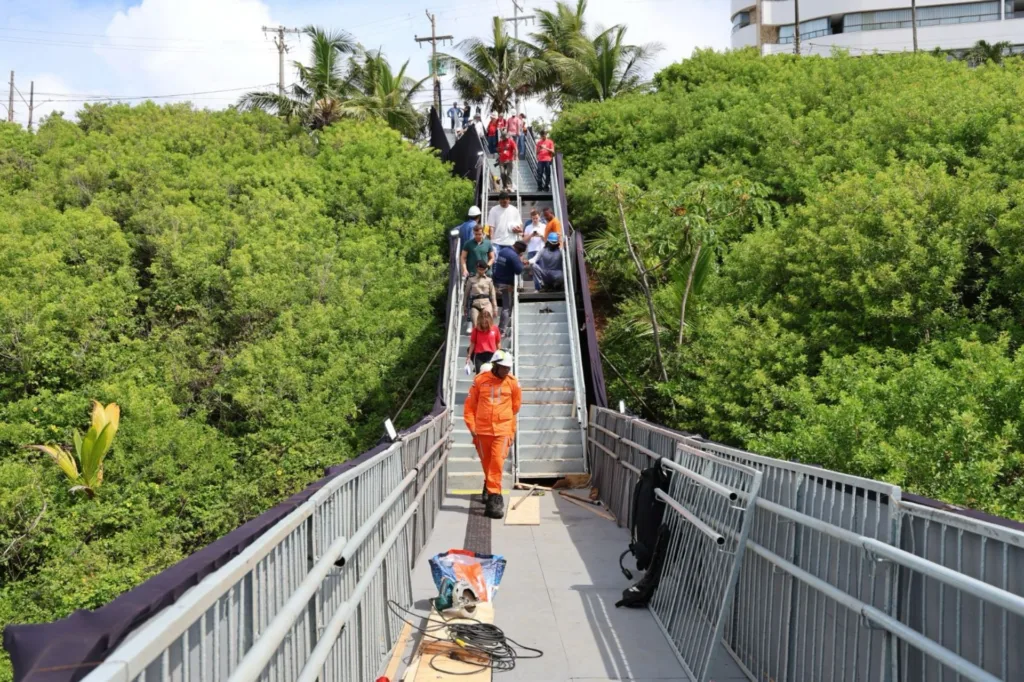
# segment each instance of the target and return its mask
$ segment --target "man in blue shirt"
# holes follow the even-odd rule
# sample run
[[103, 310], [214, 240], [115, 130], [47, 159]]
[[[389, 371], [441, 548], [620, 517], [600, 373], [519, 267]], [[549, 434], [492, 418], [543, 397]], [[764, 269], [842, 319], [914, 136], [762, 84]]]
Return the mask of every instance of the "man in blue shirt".
[[458, 103], [456, 101], [446, 113], [450, 120], [451, 128], [454, 133], [457, 127], [457, 121], [462, 118], [462, 110], [458, 107]]
[[472, 205], [467, 214], [467, 221], [462, 224], [458, 227], [461, 244], [464, 245], [473, 239], [473, 228], [480, 223], [482, 213], [479, 207]]
[[521, 256], [526, 252], [526, 245], [521, 241], [517, 241], [511, 246], [497, 246], [493, 267], [493, 281], [497, 290], [497, 294], [501, 297], [501, 313], [499, 327], [503, 336], [508, 335], [516, 276], [522, 274], [524, 267]]

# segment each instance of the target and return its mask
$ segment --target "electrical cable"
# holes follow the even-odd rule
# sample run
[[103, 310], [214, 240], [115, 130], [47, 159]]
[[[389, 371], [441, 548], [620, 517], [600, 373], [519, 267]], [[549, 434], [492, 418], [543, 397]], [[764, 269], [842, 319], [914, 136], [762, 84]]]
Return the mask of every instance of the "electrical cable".
[[[487, 669], [498, 671], [510, 671], [514, 669], [518, 660], [540, 659], [543, 655], [542, 650], [524, 645], [507, 636], [500, 627], [471, 618], [447, 619], [432, 606], [432, 610], [444, 621], [433, 626], [423, 627], [405, 617], [423, 618], [422, 615], [408, 609], [389, 599], [387, 603], [389, 609], [394, 615], [424, 636], [439, 641], [450, 642], [479, 657], [486, 657], [489, 663], [478, 663], [454, 658], [465, 664], [478, 666], [475, 670], [458, 672], [438, 667], [437, 660], [445, 657], [441, 654], [434, 654], [428, 662], [432, 669], [443, 674], [452, 675], [471, 675]], [[439, 637], [435, 633], [446, 632], [447, 637]], [[530, 653], [535, 655], [524, 655]]]

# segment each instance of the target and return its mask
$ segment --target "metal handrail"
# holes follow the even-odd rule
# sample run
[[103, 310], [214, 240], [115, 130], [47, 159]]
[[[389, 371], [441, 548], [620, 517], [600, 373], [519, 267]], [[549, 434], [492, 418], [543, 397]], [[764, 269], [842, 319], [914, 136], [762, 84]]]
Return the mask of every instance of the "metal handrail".
[[[570, 337], [570, 356], [573, 368], [575, 415], [580, 428], [585, 453], [587, 442], [587, 412], [585, 402], [584, 382], [580, 346], [580, 341], [575, 302], [575, 289], [572, 273], [572, 237], [568, 232], [568, 222], [563, 212], [560, 191], [560, 184], [557, 178], [552, 178], [551, 184], [553, 208], [563, 227], [563, 277]], [[584, 461], [585, 469], [589, 467], [585, 456]], [[553, 163], [552, 173], [558, 172]]]
[[[1013, 627], [1008, 627], [1007, 616], [1024, 618], [1024, 596], [1009, 587], [1006, 576], [1014, 573], [1011, 548], [1024, 547], [1024, 533], [902, 501], [900, 487], [758, 455], [675, 433], [597, 406], [591, 416], [595, 481], [603, 498], [617, 514], [628, 515], [630, 483], [655, 458], [674, 472], [686, 465], [711, 477], [719, 470], [686, 464], [685, 458], [712, 458], [716, 463], [763, 472], [765, 483], [756, 495], [735, 487], [726, 479], [713, 477], [728, 492], [735, 489], [739, 500], [756, 508], [755, 531], [744, 543], [751, 553], [744, 563], [735, 609], [728, 617], [751, 628], [763, 628], [776, 620], [808, 619], [822, 611], [815, 600], [762, 602], [763, 589], [785, 573], [792, 586], [778, 588], [789, 594], [810, 590], [861, 622], [832, 634], [843, 643], [865, 627], [880, 632], [892, 643], [866, 661], [870, 666], [908, 666], [908, 648], [921, 652], [921, 662], [911, 664], [916, 672], [940, 665], [971, 680], [1008, 679], [1007, 652], [1012, 652]], [[727, 628], [725, 643], [748, 670], [763, 669], [765, 675], [784, 675], [787, 666], [806, 664], [806, 644], [800, 642], [801, 631], [784, 630], [774, 635], [760, 633], [752, 646], [746, 631]], [[957, 546], [955, 558], [948, 555], [952, 542], [940, 543], [938, 557], [919, 539], [923, 547], [902, 548], [900, 534], [888, 531], [893, 514], [896, 526], [913, 515], [954, 530], [956, 539], [971, 531], [988, 540], [988, 556], [1003, 557], [994, 577], [985, 573], [986, 544], [982, 541], [979, 575]], [[985, 618], [1002, 620], [1002, 631], [986, 637], [984, 648], [972, 649], [956, 639], [943, 638], [944, 625], [925, 621], [924, 610], [910, 611], [913, 602], [938, 598], [939, 618], [945, 613], [942, 608], [943, 589], [959, 607], [961, 597], [980, 601], [980, 607], [968, 627], [981, 620], [981, 632], [985, 633]], [[710, 529], [728, 539], [738, 539], [735, 530], [709, 521]], [[861, 583], [859, 562], [870, 564]], [[878, 516], [867, 514], [867, 505], [879, 506]], [[832, 554], [832, 564], [820, 565], [821, 558]], [[779, 655], [765, 654], [765, 646], [773, 646]], [[929, 533], [926, 525], [916, 531], [920, 538]], [[814, 498], [815, 487], [825, 493]], [[839, 614], [834, 621], [847, 622]]]
[[538, 167], [536, 155], [536, 141], [531, 130], [527, 130], [525, 134], [526, 136], [526, 158], [527, 162], [530, 167], [535, 179], [535, 182], [539, 183]]
[[[520, 365], [519, 326], [519, 287], [522, 281], [521, 275], [516, 275], [513, 287], [513, 295], [512, 318], [511, 322], [512, 326], [512, 349], [514, 361], [513, 371], [518, 378], [519, 374]], [[520, 433], [518, 421], [518, 415], [516, 415], [516, 427], [515, 431], [513, 464], [514, 464], [513, 482], [517, 484], [519, 477], [519, 465]]]
[[[196, 679], [206, 674], [212, 657], [218, 657], [215, 670], [254, 680], [247, 672], [264, 670], [267, 665], [280, 666], [283, 657], [296, 656], [306, 641], [322, 649], [335, 642], [324, 643], [322, 628], [301, 643], [294, 642], [295, 632], [305, 632], [306, 618], [319, 624], [320, 612], [312, 610], [311, 600], [339, 558], [348, 558], [376, 533], [391, 532], [367, 565], [350, 564], [345, 570], [358, 572], [359, 584], [346, 595], [347, 603], [357, 604], [385, 562], [391, 562], [388, 569], [408, 582], [412, 565], [407, 553], [417, 554], [423, 546], [415, 528], [427, 518], [427, 533], [433, 525], [432, 509], [441, 502], [435, 475], [443, 469], [450, 451], [451, 420], [443, 412], [383, 450], [329, 481], [235, 557], [138, 628], [86, 677], [91, 682], [134, 679], [152, 669], [160, 670], [152, 679]], [[339, 532], [350, 518], [360, 525], [354, 533]], [[379, 663], [364, 656], [358, 664], [366, 671]], [[192, 651], [191, 655], [175, 661], [177, 651]], [[397, 544], [398, 539], [410, 531], [413, 539]], [[412, 598], [397, 586], [396, 598]], [[430, 507], [422, 502], [429, 494]], [[417, 495], [406, 503], [414, 489]], [[392, 639], [398, 631], [386, 633]], [[379, 504], [374, 495], [382, 494]]]

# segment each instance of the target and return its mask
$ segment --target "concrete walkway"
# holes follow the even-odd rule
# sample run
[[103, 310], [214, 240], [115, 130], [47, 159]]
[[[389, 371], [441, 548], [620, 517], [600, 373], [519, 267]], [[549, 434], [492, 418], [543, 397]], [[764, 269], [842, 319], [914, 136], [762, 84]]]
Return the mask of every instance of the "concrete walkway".
[[[541, 659], [519, 661], [515, 671], [494, 674], [499, 682], [604, 682], [609, 681], [674, 682], [688, 679], [649, 610], [614, 608], [623, 591], [630, 583], [619, 570], [617, 558], [629, 542], [627, 531], [561, 498], [548, 494], [540, 498], [541, 520], [540, 526], [506, 526], [502, 520], [490, 521], [491, 552], [505, 556], [508, 565], [495, 602], [495, 621], [512, 639], [545, 651]], [[480, 505], [471, 506], [468, 497], [450, 497], [445, 501], [434, 531], [416, 565], [413, 582], [417, 610], [424, 613], [436, 592], [427, 565], [429, 557], [449, 549], [464, 547], [470, 515], [476, 515]], [[726, 652], [720, 649], [713, 665], [711, 679], [720, 682], [737, 682], [747, 679]]]

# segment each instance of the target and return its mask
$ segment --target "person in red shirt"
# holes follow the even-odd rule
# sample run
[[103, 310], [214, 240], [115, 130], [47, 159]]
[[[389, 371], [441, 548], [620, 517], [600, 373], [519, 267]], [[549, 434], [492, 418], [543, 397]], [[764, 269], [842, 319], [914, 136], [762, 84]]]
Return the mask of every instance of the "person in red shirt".
[[550, 191], [551, 167], [555, 151], [555, 143], [547, 135], [547, 131], [541, 131], [541, 136], [536, 145], [536, 152], [539, 178], [538, 179], [539, 189], [543, 191]]
[[514, 186], [512, 181], [514, 170], [514, 164], [518, 154], [518, 149], [515, 140], [505, 132], [501, 132], [501, 140], [498, 144], [498, 160], [501, 173], [502, 188], [506, 191], [514, 191]]
[[475, 371], [479, 373], [481, 366], [491, 360], [492, 356], [501, 347], [501, 334], [499, 328], [493, 324], [493, 318], [490, 310], [482, 309], [478, 315], [476, 324], [471, 332], [467, 356], [467, 360], [474, 363]]
[[496, 113], [492, 112], [486, 128], [486, 135], [490, 153], [495, 155], [498, 135], [498, 117]]

